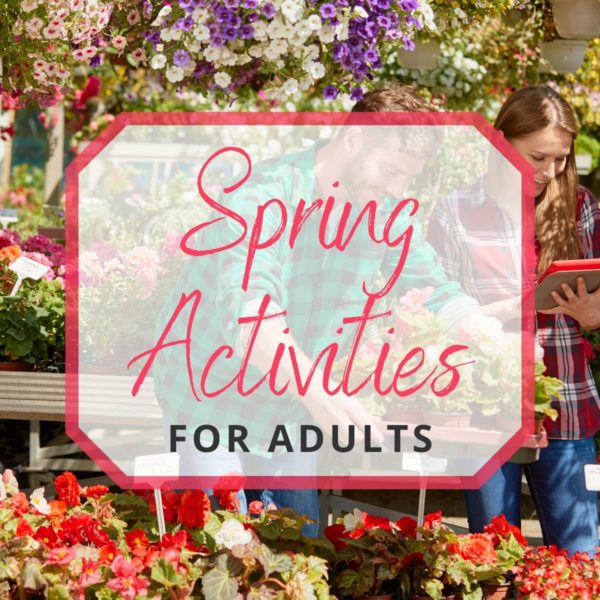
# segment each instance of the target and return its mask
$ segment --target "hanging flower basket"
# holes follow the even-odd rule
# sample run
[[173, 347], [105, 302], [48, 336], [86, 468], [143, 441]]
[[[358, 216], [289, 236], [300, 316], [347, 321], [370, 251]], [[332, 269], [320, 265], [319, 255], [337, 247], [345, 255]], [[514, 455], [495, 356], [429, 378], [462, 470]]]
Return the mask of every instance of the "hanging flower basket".
[[600, 35], [600, 0], [552, 0], [552, 12], [557, 31], [561, 37], [570, 39], [585, 40], [591, 39]]
[[421, 41], [416, 40], [414, 51], [410, 51], [402, 49], [398, 51], [398, 62], [404, 67], [411, 69], [433, 69], [437, 64], [440, 54], [440, 44], [437, 40]]
[[585, 51], [587, 45], [585, 41], [561, 39], [557, 39], [550, 42], [542, 42], [541, 45], [542, 56], [551, 66], [553, 70], [559, 73], [566, 73], [575, 72], [582, 65]]

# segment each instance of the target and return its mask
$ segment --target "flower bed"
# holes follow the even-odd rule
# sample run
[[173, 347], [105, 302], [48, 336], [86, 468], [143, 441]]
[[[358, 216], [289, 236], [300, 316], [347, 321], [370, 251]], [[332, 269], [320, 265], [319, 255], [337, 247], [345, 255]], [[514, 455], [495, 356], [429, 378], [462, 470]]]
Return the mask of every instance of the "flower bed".
[[457, 535], [441, 523], [441, 513], [428, 514], [421, 529], [409, 516], [395, 522], [356, 511], [325, 531], [328, 540], [304, 538], [299, 531], [306, 519], [288, 510], [265, 509], [261, 503], [251, 503], [249, 516], [238, 513], [237, 490], [239, 478], [224, 478], [214, 494], [221, 506], [213, 506], [204, 491], [163, 492], [163, 505], [168, 532], [159, 537], [153, 493], [147, 492], [113, 494], [103, 485], [82, 488], [73, 474], [66, 472], [56, 479], [57, 500], [47, 500], [41, 487], [28, 497], [20, 491], [12, 473], [6, 470], [0, 481], [0, 598], [84, 598], [117, 599], [202, 598], [219, 600], [245, 598], [322, 599], [387, 592], [399, 599], [417, 597], [442, 598], [445, 593], [461, 593], [464, 600], [482, 598], [485, 583], [514, 579], [520, 598], [534, 600], [544, 598], [600, 599], [600, 557], [593, 559], [579, 553], [571, 557], [556, 548], [530, 548], [518, 529], [509, 525], [502, 516], [495, 518], [483, 534]]

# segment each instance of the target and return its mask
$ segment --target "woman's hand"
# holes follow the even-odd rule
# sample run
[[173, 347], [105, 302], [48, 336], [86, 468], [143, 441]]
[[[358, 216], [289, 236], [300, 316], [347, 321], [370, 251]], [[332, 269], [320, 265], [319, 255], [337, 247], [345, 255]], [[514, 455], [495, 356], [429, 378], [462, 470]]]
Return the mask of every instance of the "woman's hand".
[[543, 314], [565, 314], [573, 318], [578, 321], [582, 328], [588, 330], [592, 330], [600, 328], [600, 287], [593, 293], [587, 293], [584, 277], [578, 277], [577, 282], [577, 290], [576, 292], [566, 283], [561, 284], [564, 297], [556, 291], [551, 292], [552, 297], [556, 302], [558, 306], [552, 309], [537, 311]]

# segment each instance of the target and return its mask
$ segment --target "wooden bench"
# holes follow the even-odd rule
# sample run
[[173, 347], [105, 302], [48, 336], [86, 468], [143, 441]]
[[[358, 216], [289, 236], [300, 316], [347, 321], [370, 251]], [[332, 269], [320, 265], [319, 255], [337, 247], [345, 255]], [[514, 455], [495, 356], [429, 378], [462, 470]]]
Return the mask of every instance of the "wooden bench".
[[75, 443], [56, 444], [42, 447], [40, 437], [40, 421], [65, 422], [65, 374], [60, 374], [22, 371], [18, 372], [10, 372], [2, 371], [0, 375], [0, 418], [7, 419], [28, 420], [30, 424], [28, 465], [23, 469], [30, 474], [30, 482], [33, 487], [39, 480], [39, 474], [48, 471], [74, 470], [79, 471], [100, 471], [90, 459], [65, 458], [81, 451]]

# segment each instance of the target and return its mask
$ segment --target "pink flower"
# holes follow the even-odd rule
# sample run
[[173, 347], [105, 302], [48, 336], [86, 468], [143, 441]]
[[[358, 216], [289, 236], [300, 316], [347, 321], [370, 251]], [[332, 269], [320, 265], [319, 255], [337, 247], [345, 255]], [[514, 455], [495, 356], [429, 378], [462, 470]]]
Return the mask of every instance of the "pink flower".
[[127, 600], [134, 600], [137, 595], [142, 595], [146, 593], [148, 589], [149, 583], [147, 579], [136, 576], [143, 568], [143, 564], [136, 560], [132, 561], [128, 561], [121, 555], [117, 555], [111, 564], [111, 569], [116, 577], [108, 581], [106, 585], [111, 589], [117, 591]]
[[399, 299], [401, 307], [406, 311], [410, 313], [416, 313], [422, 308], [424, 304], [434, 291], [434, 287], [428, 286], [421, 290], [417, 288], [414, 288], [410, 290], [403, 296]]
[[87, 587], [92, 585], [100, 581], [101, 577], [99, 566], [99, 562], [83, 558], [82, 561], [82, 568], [79, 583], [80, 587]]
[[41, 278], [49, 281], [55, 279], [55, 274], [52, 268], [52, 263], [49, 258], [45, 255], [38, 252], [23, 252], [22, 256], [30, 259], [47, 266], [50, 267]]
[[68, 547], [62, 547], [54, 548], [51, 550], [49, 558], [46, 560], [45, 564], [68, 565], [77, 558], [77, 551], [74, 546]]

